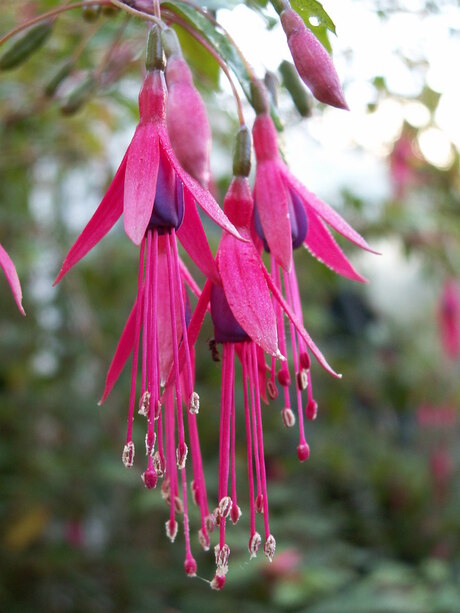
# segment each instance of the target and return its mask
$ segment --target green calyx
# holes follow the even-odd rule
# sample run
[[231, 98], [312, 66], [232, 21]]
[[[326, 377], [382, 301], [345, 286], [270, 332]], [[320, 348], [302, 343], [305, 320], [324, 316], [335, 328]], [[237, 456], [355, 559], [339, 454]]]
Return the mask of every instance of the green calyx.
[[244, 125], [239, 128], [236, 138], [233, 162], [233, 175], [235, 176], [248, 177], [251, 169], [251, 136], [248, 127]]
[[182, 57], [182, 53], [179, 41], [176, 33], [173, 29], [168, 27], [162, 31], [161, 35], [161, 39], [166, 57], [168, 58], [173, 57]]
[[147, 43], [146, 56], [146, 67], [147, 71], [160, 70], [164, 71], [165, 67], [165, 61], [161, 36], [160, 27], [156, 24], [154, 24], [149, 32]]

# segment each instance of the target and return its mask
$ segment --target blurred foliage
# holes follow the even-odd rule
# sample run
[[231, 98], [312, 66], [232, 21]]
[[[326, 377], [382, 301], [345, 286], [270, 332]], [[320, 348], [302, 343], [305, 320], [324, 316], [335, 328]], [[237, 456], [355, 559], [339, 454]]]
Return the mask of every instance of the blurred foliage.
[[[105, 190], [137, 118], [137, 93], [145, 26], [118, 14], [89, 24], [76, 12], [57, 19], [50, 40], [19, 68], [0, 75], [0, 241], [13, 257], [23, 284], [27, 317], [21, 320], [3, 278], [0, 305], [0, 610], [9, 612], [42, 611], [229, 611], [238, 608], [250, 612], [303, 611], [318, 613], [456, 612], [460, 601], [460, 480], [458, 363], [449, 363], [442, 353], [436, 325], [435, 304], [443, 277], [457, 274], [460, 266], [458, 152], [447, 170], [429, 165], [416, 147], [417, 130], [406, 125], [410, 146], [408, 182], [372, 214], [355, 194], [343, 193], [344, 216], [378, 246], [397, 247], [400, 265], [415, 266], [426, 293], [408, 318], [389, 313], [373, 298], [371, 290], [340, 279], [302, 252], [295, 256], [306, 309], [304, 322], [333, 365], [345, 375], [342, 382], [332, 381], [314, 365], [315, 396], [320, 403], [319, 418], [307, 429], [313, 454], [308, 464], [298, 465], [295, 452], [296, 436], [283, 428], [277, 403], [264, 408], [272, 528], [279, 545], [272, 566], [262, 557], [249, 563], [246, 549], [248, 512], [229, 533], [232, 561], [225, 591], [213, 593], [203, 581], [185, 577], [180, 539], [172, 547], [163, 534], [166, 509], [159, 493], [144, 490], [137, 467], [127, 473], [120, 463], [129, 385], [126, 372], [105, 406], [97, 407], [111, 353], [132, 303], [137, 279], [137, 254], [118, 227], [56, 289], [51, 287], [66, 251]], [[219, 368], [208, 355], [205, 342], [212, 334], [209, 322], [198, 343], [197, 380], [201, 398], [200, 431], [211, 500], [217, 491]], [[181, 37], [195, 69], [204, 73], [203, 90], [212, 111], [215, 149], [228, 149], [234, 117], [208, 92], [217, 81], [216, 67], [197, 58], [194, 46]], [[71, 91], [92, 71], [99, 71], [98, 86], [75, 116], [62, 118], [60, 108]], [[34, 2], [7, 2], [2, 5], [2, 30], [57, 4], [49, 0]], [[417, 410], [422, 404], [450, 406], [455, 418], [450, 424], [423, 424]], [[43, 92], [55, 69], [79, 48], [74, 68], [49, 99]], [[214, 556], [198, 552], [199, 577], [212, 577]], [[370, 114], [393, 95], [377, 74], [379, 96]], [[420, 98], [433, 114], [437, 104], [436, 93], [425, 88]], [[244, 474], [245, 443], [242, 435], [238, 444], [239, 477]], [[120, 44], [108, 58], [106, 52], [120, 28], [126, 28]], [[383, 17], [399, 6], [397, 2], [375, 2]], [[225, 175], [218, 180], [222, 192], [229, 180]], [[418, 293], [406, 296], [408, 302], [420, 300]], [[219, 233], [208, 228], [216, 246]], [[239, 506], [248, 509], [243, 492]]]

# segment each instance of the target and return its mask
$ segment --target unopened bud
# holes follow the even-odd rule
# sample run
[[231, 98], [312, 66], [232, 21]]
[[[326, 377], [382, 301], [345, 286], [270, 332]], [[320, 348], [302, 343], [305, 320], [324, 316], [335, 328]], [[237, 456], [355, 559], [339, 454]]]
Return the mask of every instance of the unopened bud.
[[80, 110], [90, 97], [96, 87], [96, 81], [94, 77], [90, 72], [83, 79], [69, 94], [60, 107], [62, 114], [67, 115], [72, 115]]
[[308, 384], [308, 380], [307, 371], [303, 369], [299, 371], [296, 373], [297, 386], [300, 391], [304, 391], [307, 388]]
[[154, 453], [153, 459], [153, 463], [158, 476], [161, 477], [164, 475], [165, 471], [165, 463], [164, 459], [160, 454], [158, 451]]
[[71, 72], [74, 66], [74, 61], [71, 57], [71, 59], [67, 59], [61, 64], [55, 70], [47, 82], [44, 88], [44, 95], [51, 98], [56, 92], [56, 91], [62, 82]]
[[185, 442], [181, 442], [177, 448], [176, 451], [176, 457], [177, 465], [179, 469], [183, 469], [185, 468], [188, 452], [188, 448]]
[[125, 444], [122, 455], [122, 461], [125, 467], [128, 468], [132, 467], [133, 465], [134, 458], [135, 454], [135, 450], [134, 443], [131, 441], [126, 444]]
[[297, 453], [298, 457], [301, 462], [308, 460], [310, 454], [310, 450], [308, 444], [306, 443], [302, 443], [304, 444], [299, 444], [297, 448]]
[[264, 554], [266, 555], [270, 562], [272, 562], [275, 553], [276, 547], [276, 541], [274, 537], [270, 534], [266, 540], [264, 546]]
[[266, 88], [263, 82], [259, 80], [253, 80], [251, 83], [251, 103], [253, 107], [257, 114], [268, 114], [270, 109]]
[[45, 43], [52, 31], [53, 21], [47, 20], [27, 29], [24, 33], [17, 37], [9, 48], [5, 52], [0, 55], [0, 70], [5, 70], [12, 69], [20, 65], [26, 60]]
[[267, 383], [267, 388], [268, 394], [271, 399], [276, 399], [278, 395], [278, 391], [276, 386], [274, 382], [270, 379]]
[[285, 427], [290, 428], [294, 426], [296, 422], [296, 420], [295, 415], [291, 409], [291, 408], [286, 407], [281, 411], [283, 423], [284, 423]]
[[226, 579], [225, 580], [225, 575], [221, 574], [217, 571], [213, 579], [210, 584], [211, 588], [215, 590], [220, 590], [224, 587]]
[[208, 551], [210, 547], [210, 539], [208, 534], [201, 529], [198, 532], [198, 538], [200, 545], [204, 551]]
[[288, 369], [286, 368], [281, 368], [277, 375], [279, 383], [284, 387], [288, 387], [290, 385], [291, 381]]
[[156, 435], [155, 433], [151, 431], [146, 433], [145, 441], [146, 453], [147, 456], [153, 456], [154, 452], [154, 448], [156, 440]]
[[192, 577], [196, 576], [197, 566], [195, 559], [189, 556], [190, 557], [187, 557], [184, 563], [184, 566], [186, 574], [190, 577]]
[[262, 540], [260, 535], [258, 532], [254, 532], [254, 534], [250, 537], [249, 541], [248, 548], [250, 555], [250, 559], [256, 557], [258, 551], [261, 544], [261, 540]]
[[157, 69], [164, 71], [165, 67], [165, 62], [162, 45], [160, 29], [158, 25], [154, 24], [151, 29], [148, 36], [146, 55], [146, 68], [149, 72]]
[[200, 403], [200, 399], [199, 395], [195, 392], [192, 392], [189, 402], [189, 412], [192, 414], [197, 414], [199, 413]]
[[283, 60], [279, 66], [279, 70], [282, 76], [284, 86], [288, 91], [297, 110], [302, 117], [310, 117], [312, 113], [311, 103], [309, 95], [302, 82], [294, 65], [290, 62]]
[[313, 399], [310, 399], [307, 404], [305, 411], [307, 419], [311, 420], [315, 420], [317, 416], [318, 410], [318, 406], [317, 402]]
[[155, 488], [157, 481], [157, 475], [156, 471], [152, 468], [153, 469], [147, 469], [142, 475], [142, 479], [146, 488], [151, 489]]
[[83, 6], [82, 9], [82, 15], [84, 20], [90, 23], [91, 23], [97, 20], [101, 12], [101, 7], [97, 5], [89, 5], [87, 6]]
[[178, 529], [178, 523], [173, 519], [169, 519], [165, 524], [166, 534], [172, 543], [174, 542], [177, 535]]
[[140, 399], [138, 413], [143, 416], [148, 417], [150, 404], [150, 392], [146, 390]]
[[233, 524], [235, 525], [238, 521], [241, 516], [242, 513], [240, 507], [236, 504], [232, 503], [232, 509], [231, 507], [230, 517]]
[[256, 497], [255, 504], [256, 512], [262, 514], [264, 511], [264, 499], [262, 494], [260, 494]]

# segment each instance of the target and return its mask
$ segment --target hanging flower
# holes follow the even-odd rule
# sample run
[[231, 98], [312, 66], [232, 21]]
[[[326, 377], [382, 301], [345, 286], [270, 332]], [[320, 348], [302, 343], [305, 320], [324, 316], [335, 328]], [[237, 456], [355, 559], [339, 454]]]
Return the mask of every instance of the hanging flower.
[[456, 279], [451, 278], [446, 280], [440, 297], [438, 309], [438, 319], [442, 346], [446, 356], [454, 361], [460, 354], [460, 288]]
[[22, 291], [16, 269], [13, 262], [0, 243], [0, 265], [5, 275], [18, 308], [22, 315], [26, 315], [22, 305]]

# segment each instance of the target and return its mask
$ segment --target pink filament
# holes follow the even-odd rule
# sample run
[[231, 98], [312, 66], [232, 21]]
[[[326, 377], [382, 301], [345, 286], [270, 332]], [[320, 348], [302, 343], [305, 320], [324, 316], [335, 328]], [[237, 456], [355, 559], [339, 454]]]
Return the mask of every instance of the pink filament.
[[250, 506], [250, 529], [251, 537], [255, 534], [255, 507], [254, 484], [252, 453], [252, 445], [251, 424], [250, 409], [249, 405], [248, 388], [249, 381], [248, 374], [248, 343], [244, 343], [243, 348], [243, 358], [242, 362], [243, 376], [243, 387], [244, 403], [245, 417], [246, 439], [247, 454], [248, 474], [249, 500]]

